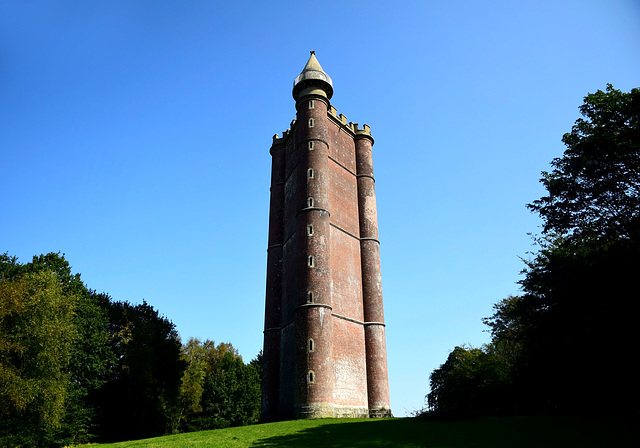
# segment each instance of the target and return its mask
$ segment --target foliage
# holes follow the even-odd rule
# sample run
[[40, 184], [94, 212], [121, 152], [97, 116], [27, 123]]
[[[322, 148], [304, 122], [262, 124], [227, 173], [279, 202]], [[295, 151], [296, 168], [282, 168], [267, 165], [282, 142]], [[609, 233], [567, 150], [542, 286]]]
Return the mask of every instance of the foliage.
[[185, 431], [221, 428], [255, 423], [259, 419], [260, 405], [260, 373], [257, 368], [257, 359], [246, 365], [235, 348], [229, 343], [216, 344], [209, 340], [203, 341], [192, 338], [183, 347], [183, 358], [189, 362], [183, 378], [180, 397], [180, 408], [178, 428]]
[[190, 417], [202, 412], [201, 402], [206, 374], [207, 367], [206, 354], [206, 349], [199, 339], [194, 338], [190, 338], [187, 343], [182, 345], [182, 358], [186, 363], [186, 367], [182, 377], [179, 396], [177, 414], [176, 414], [172, 432], [178, 432], [178, 428], [185, 425]]
[[185, 364], [180, 355], [180, 341], [174, 325], [145, 302], [136, 306], [125, 302], [108, 301], [108, 320], [109, 344], [115, 356], [115, 363], [110, 367], [105, 385], [100, 389], [97, 399], [101, 404], [99, 419], [101, 438], [115, 440], [140, 438], [161, 435], [170, 432], [172, 419], [177, 406], [181, 377]]
[[431, 373], [430, 378], [431, 391], [427, 397], [430, 411], [435, 415], [445, 415], [449, 417], [468, 417], [480, 415], [493, 415], [505, 412], [505, 391], [509, 381], [508, 363], [504, 363], [499, 353], [491, 350], [487, 346], [483, 349], [457, 346], [449, 355], [446, 362]]
[[[492, 342], [479, 351], [454, 350], [445, 364], [431, 374], [432, 390], [428, 397], [431, 410], [451, 416], [461, 413], [489, 414], [496, 409], [513, 413], [584, 413], [635, 414], [640, 393], [634, 373], [624, 362], [632, 352], [638, 305], [634, 295], [640, 268], [640, 89], [623, 94], [608, 84], [607, 91], [588, 95], [580, 109], [585, 119], [578, 119], [571, 132], [562, 138], [567, 148], [562, 157], [552, 160], [553, 172], [543, 172], [541, 181], [547, 190], [547, 195], [527, 206], [544, 219], [544, 236], [535, 239], [538, 249], [525, 264], [520, 295], [506, 298], [494, 306], [494, 315], [483, 320], [490, 328]], [[475, 368], [483, 358], [492, 354], [500, 366], [491, 379], [504, 378], [505, 393], [482, 398], [487, 403], [480, 403], [477, 398], [487, 385], [486, 370]], [[497, 398], [502, 401], [489, 406]]]
[[246, 365], [230, 343], [217, 344], [191, 339], [183, 347], [173, 324], [145, 301], [138, 305], [115, 301], [107, 294], [89, 290], [61, 253], [51, 253], [34, 257], [31, 262], [24, 264], [6, 253], [0, 255], [0, 446], [31, 446], [44, 447], [86, 443], [92, 440], [119, 440], [155, 436], [187, 430], [244, 425], [255, 422], [259, 415], [261, 355]]
[[63, 255], [51, 253], [33, 257], [32, 263], [22, 264], [7, 254], [0, 254], [0, 398], [2, 445], [58, 446], [88, 442], [93, 439], [118, 440], [154, 436], [186, 430], [242, 425], [256, 422], [259, 412], [260, 390], [260, 358], [245, 365], [234, 346], [192, 339], [182, 347], [174, 325], [146, 302], [136, 305], [112, 300], [109, 295], [89, 290], [82, 282], [79, 274], [73, 274]]
[[108, 343], [106, 305], [109, 300], [107, 296], [88, 289], [81, 280], [80, 273], [72, 274], [70, 265], [63, 255], [55, 252], [44, 255], [34, 256], [31, 262], [23, 266], [24, 272], [38, 272], [49, 271], [55, 273], [60, 284], [65, 292], [77, 298], [73, 321], [76, 328], [77, 336], [74, 340], [68, 369], [69, 377], [69, 394], [65, 403], [64, 422], [56, 438], [61, 444], [86, 443], [93, 437], [92, 430], [96, 409], [100, 404], [95, 402], [95, 396], [106, 379], [106, 370], [115, 360]]
[[630, 93], [624, 93], [608, 84], [605, 92], [599, 90], [586, 96], [580, 110], [585, 119], [577, 120], [570, 133], [565, 134], [562, 140], [567, 148], [563, 157], [552, 160], [553, 172], [543, 172], [541, 181], [549, 194], [528, 205], [530, 209], [540, 214], [545, 221], [544, 231], [565, 234], [579, 233], [584, 237], [629, 237], [637, 226], [640, 210], [640, 89], [632, 89]]
[[13, 265], [4, 269], [0, 283], [0, 432], [0, 443], [7, 445], [38, 445], [45, 441], [51, 441], [61, 426], [65, 413], [65, 403], [70, 391], [68, 366], [72, 358], [73, 344], [77, 337], [77, 330], [73, 320], [78, 298], [64, 290], [55, 273], [48, 271], [19, 273], [14, 260], [2, 259]]

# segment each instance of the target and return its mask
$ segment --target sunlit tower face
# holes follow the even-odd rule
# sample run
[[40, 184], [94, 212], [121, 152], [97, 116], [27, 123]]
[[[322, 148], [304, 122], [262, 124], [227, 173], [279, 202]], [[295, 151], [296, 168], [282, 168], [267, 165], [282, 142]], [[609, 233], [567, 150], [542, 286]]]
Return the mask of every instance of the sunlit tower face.
[[385, 331], [381, 284], [379, 248], [372, 156], [373, 139], [368, 126], [350, 122], [330, 104], [333, 93], [333, 83], [312, 52], [308, 62], [294, 81], [293, 96], [296, 103], [296, 118], [282, 136], [275, 135], [271, 149], [272, 165], [264, 342], [264, 365], [262, 417], [264, 421], [290, 418], [391, 416], [387, 371]]

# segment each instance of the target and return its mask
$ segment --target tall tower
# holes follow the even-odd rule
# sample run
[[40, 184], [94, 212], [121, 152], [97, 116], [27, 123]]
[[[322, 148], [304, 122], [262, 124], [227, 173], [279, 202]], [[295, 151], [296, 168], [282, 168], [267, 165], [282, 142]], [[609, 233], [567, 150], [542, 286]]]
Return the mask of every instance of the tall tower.
[[329, 103], [333, 93], [332, 80], [323, 70], [312, 51], [306, 66], [294, 80], [293, 91], [297, 113], [288, 130], [280, 138], [276, 133], [271, 147], [272, 165], [264, 342], [264, 365], [262, 411], [262, 420], [323, 417], [391, 417], [388, 382], [376, 206], [372, 159], [373, 140], [368, 124], [362, 127], [350, 122]]

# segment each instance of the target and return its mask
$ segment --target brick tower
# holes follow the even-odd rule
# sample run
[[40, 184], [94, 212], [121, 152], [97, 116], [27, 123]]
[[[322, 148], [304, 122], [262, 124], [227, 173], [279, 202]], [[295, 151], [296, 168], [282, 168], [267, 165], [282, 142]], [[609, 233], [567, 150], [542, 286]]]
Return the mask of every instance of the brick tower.
[[297, 113], [289, 128], [280, 138], [276, 133], [271, 147], [272, 167], [267, 270], [262, 417], [264, 421], [296, 418], [331, 417], [391, 417], [388, 383], [376, 206], [372, 159], [373, 140], [368, 124], [362, 127], [350, 122], [329, 103], [333, 93], [332, 82], [312, 53], [302, 72], [294, 81], [293, 90]]

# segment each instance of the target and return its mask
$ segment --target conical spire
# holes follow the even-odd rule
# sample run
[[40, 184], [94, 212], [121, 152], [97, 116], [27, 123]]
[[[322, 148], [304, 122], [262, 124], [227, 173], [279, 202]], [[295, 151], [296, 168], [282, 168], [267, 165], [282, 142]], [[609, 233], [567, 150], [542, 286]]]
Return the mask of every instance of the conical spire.
[[310, 57], [301, 73], [294, 79], [293, 96], [296, 101], [302, 96], [312, 94], [324, 96], [328, 99], [331, 99], [333, 92], [332, 79], [324, 72], [315, 55], [315, 51], [311, 51]]
[[310, 51], [310, 56], [308, 61], [303, 70], [303, 72], [308, 71], [315, 71], [324, 72], [315, 55], [315, 51], [311, 50], [313, 51]]

